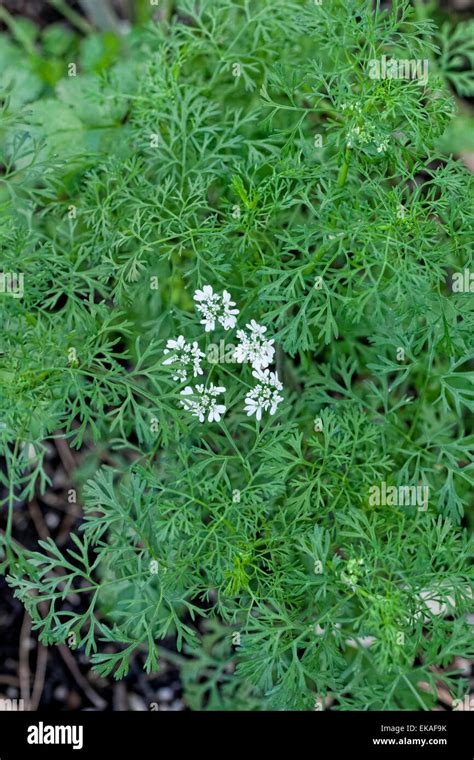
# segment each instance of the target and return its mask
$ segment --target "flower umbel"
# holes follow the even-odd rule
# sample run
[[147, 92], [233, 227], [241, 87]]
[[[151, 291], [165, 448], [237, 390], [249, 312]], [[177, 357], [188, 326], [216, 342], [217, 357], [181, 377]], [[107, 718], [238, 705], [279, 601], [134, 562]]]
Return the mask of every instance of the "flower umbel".
[[243, 330], [237, 330], [237, 336], [240, 342], [234, 353], [234, 359], [240, 363], [249, 362], [255, 370], [267, 367], [272, 362], [275, 351], [273, 346], [274, 340], [272, 339], [268, 340], [263, 336], [267, 329], [266, 327], [258, 324], [255, 320], [251, 320], [246, 326], [250, 334]]
[[205, 326], [205, 331], [209, 332], [214, 330], [217, 322], [223, 326], [225, 330], [233, 329], [236, 324], [236, 316], [240, 310], [231, 308], [236, 305], [231, 299], [230, 293], [224, 289], [222, 295], [214, 292], [212, 286], [205, 285], [202, 290], [199, 289], [195, 291], [194, 298], [196, 302], [196, 309], [204, 318], [199, 322]]
[[201, 365], [201, 360], [205, 355], [199, 348], [198, 344], [195, 340], [192, 344], [186, 342], [184, 336], [180, 335], [177, 339], [169, 339], [163, 353], [169, 356], [164, 360], [163, 364], [167, 365], [174, 364], [174, 368], [173, 380], [181, 382], [186, 381], [190, 367], [192, 364], [193, 376], [202, 375], [203, 371]]
[[187, 397], [181, 400], [181, 405], [194, 416], [198, 417], [201, 423], [205, 421], [206, 417], [208, 422], [219, 421], [226, 411], [225, 405], [216, 403], [216, 397], [226, 391], [225, 387], [216, 386], [212, 382], [207, 389], [203, 384], [196, 385], [194, 388], [188, 386], [181, 391], [181, 395]]
[[256, 413], [256, 420], [261, 420], [262, 412], [269, 410], [271, 416], [275, 413], [279, 404], [284, 398], [277, 393], [283, 389], [282, 383], [279, 381], [277, 373], [269, 370], [256, 369], [251, 373], [259, 382], [247, 395], [245, 401], [245, 409], [248, 417]]
[[[283, 399], [278, 393], [283, 387], [276, 372], [271, 372], [267, 367], [272, 363], [275, 353], [274, 340], [266, 337], [267, 328], [252, 319], [246, 326], [246, 330], [237, 330], [239, 344], [233, 351], [232, 358], [240, 364], [249, 363], [253, 369], [253, 376], [260, 382], [246, 394], [245, 409], [249, 417], [254, 413], [259, 421], [264, 411], [269, 411], [272, 416]], [[205, 285], [202, 290], [196, 290], [194, 296], [197, 311], [204, 317], [200, 321], [207, 333], [215, 329], [217, 322], [227, 330], [233, 328], [237, 322], [238, 309], [234, 309], [235, 303], [226, 289], [222, 294], [215, 293], [211, 285]], [[217, 402], [217, 397], [227, 390], [223, 387], [211, 383], [208, 385], [200, 384], [193, 387], [188, 384], [181, 392], [180, 405], [199, 419], [201, 423], [219, 421], [226, 411], [226, 406]], [[194, 377], [203, 374], [201, 359], [205, 357], [197, 342], [188, 343], [181, 334], [177, 339], [169, 339], [163, 353], [167, 356], [163, 363], [173, 365], [173, 378], [177, 381], [186, 382], [192, 369]]]

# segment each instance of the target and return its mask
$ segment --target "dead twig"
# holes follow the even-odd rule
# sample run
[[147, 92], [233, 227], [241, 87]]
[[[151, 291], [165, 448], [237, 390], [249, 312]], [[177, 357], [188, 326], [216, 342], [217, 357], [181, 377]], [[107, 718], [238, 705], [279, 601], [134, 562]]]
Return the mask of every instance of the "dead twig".
[[25, 612], [20, 634], [19, 649], [19, 671], [20, 693], [21, 697], [24, 701], [26, 711], [30, 709], [30, 678], [29, 655], [29, 648], [31, 629], [31, 619], [28, 613]]
[[73, 676], [77, 684], [95, 707], [99, 710], [104, 710], [108, 703], [94, 691], [85, 677], [81, 673], [77, 665], [73, 656], [66, 645], [60, 644], [58, 648], [62, 658]]
[[30, 710], [34, 711], [37, 710], [40, 702], [44, 686], [45, 676], [48, 658], [48, 650], [43, 644], [38, 643], [37, 661], [33, 687], [30, 704]]

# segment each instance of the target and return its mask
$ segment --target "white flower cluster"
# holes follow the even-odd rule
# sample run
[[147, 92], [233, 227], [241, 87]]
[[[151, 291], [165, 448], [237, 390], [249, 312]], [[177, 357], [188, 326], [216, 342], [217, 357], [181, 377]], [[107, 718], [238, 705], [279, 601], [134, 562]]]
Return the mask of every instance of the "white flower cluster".
[[256, 323], [254, 319], [251, 322], [246, 324], [249, 334], [242, 330], [237, 330], [237, 336], [240, 342], [234, 353], [234, 359], [239, 363], [249, 362], [254, 369], [266, 368], [272, 362], [275, 351], [273, 347], [274, 339], [269, 340], [264, 337], [267, 328]]
[[[247, 330], [237, 330], [238, 343], [233, 355], [234, 360], [240, 364], [249, 363], [253, 369], [252, 375], [258, 380], [258, 384], [247, 394], [245, 401], [245, 409], [247, 416], [256, 415], [256, 419], [260, 420], [264, 411], [274, 414], [283, 398], [278, 392], [284, 389], [276, 373], [266, 368], [272, 363], [275, 352], [273, 339], [265, 338], [266, 328], [252, 319], [246, 326]], [[226, 330], [236, 327], [239, 310], [234, 308], [235, 304], [226, 290], [221, 294], [215, 293], [210, 285], [206, 285], [200, 290], [196, 290], [194, 297], [196, 308], [202, 317], [200, 324], [204, 325], [205, 332], [212, 332], [218, 323]], [[226, 391], [225, 387], [211, 384], [207, 387], [203, 384], [198, 384], [193, 387], [187, 385], [181, 392], [181, 406], [202, 422], [220, 421], [226, 410], [226, 406], [217, 402], [217, 397]], [[201, 359], [206, 355], [200, 350], [198, 342], [188, 343], [181, 334], [177, 339], [169, 339], [163, 353], [167, 356], [163, 363], [173, 367], [173, 380], [185, 383], [191, 372], [194, 377], [203, 374]]]
[[208, 388], [201, 384], [196, 385], [194, 389], [188, 385], [181, 393], [181, 395], [192, 398], [186, 398], [181, 401], [182, 406], [194, 416], [198, 417], [200, 422], [204, 422], [206, 417], [209, 422], [216, 421], [220, 421], [221, 416], [225, 414], [226, 409], [225, 405], [216, 403], [216, 397], [225, 392], [226, 388], [221, 386], [215, 386], [212, 382]]
[[353, 102], [347, 102], [342, 104], [341, 106], [341, 110], [347, 110], [352, 113], [362, 114], [362, 108], [361, 101], [355, 101]]
[[388, 137], [382, 137], [376, 133], [374, 126], [369, 123], [365, 123], [362, 128], [358, 125], [352, 126], [346, 134], [346, 143], [348, 148], [352, 148], [359, 146], [369, 145], [371, 143], [376, 146], [377, 153], [381, 154], [386, 152], [389, 147], [389, 141]]
[[356, 125], [350, 129], [346, 136], [347, 146], [347, 147], [351, 148], [354, 147], [354, 144], [356, 140], [359, 136], [361, 132], [361, 131], [360, 127]]
[[225, 289], [221, 295], [213, 292], [213, 288], [207, 284], [202, 290], [196, 290], [194, 297], [196, 304], [196, 309], [202, 314], [203, 318], [200, 323], [204, 325], [206, 333], [215, 330], [216, 321], [223, 326], [225, 330], [233, 329], [236, 324], [236, 316], [240, 310], [231, 308], [236, 305], [231, 299], [230, 295]]
[[252, 374], [259, 382], [256, 387], [251, 390], [246, 397], [245, 402], [245, 409], [248, 417], [255, 413], [257, 421], [261, 419], [263, 411], [269, 410], [271, 416], [276, 412], [278, 405], [284, 398], [277, 393], [283, 389], [282, 383], [279, 380], [276, 372], [272, 372], [267, 369], [263, 370], [255, 369]]
[[202, 375], [203, 371], [201, 365], [201, 360], [205, 355], [199, 348], [198, 344], [195, 340], [192, 344], [186, 342], [184, 336], [180, 335], [176, 340], [172, 339], [168, 340], [166, 348], [164, 350], [164, 354], [170, 354], [163, 364], [168, 365], [175, 365], [173, 379], [180, 382], [185, 382], [187, 378], [187, 371], [190, 365], [192, 365], [193, 371], [193, 376]]

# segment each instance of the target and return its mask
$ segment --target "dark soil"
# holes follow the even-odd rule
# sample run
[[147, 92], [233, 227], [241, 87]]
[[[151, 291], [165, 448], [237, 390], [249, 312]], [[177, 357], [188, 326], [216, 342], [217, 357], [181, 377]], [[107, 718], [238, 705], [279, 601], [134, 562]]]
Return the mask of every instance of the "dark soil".
[[[25, 18], [29, 18], [41, 27], [47, 26], [49, 24], [64, 20], [63, 16], [56, 11], [46, 0], [2, 0], [2, 4], [13, 16], [21, 16]], [[69, 5], [77, 10], [77, 3], [69, 1]]]

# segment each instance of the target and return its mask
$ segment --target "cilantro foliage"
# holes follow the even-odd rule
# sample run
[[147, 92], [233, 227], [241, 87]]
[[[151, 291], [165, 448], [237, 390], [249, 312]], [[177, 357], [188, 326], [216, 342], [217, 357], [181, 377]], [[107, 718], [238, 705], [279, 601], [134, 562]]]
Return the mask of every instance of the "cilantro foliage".
[[[458, 698], [467, 686], [449, 667], [455, 655], [473, 656], [467, 614], [471, 604], [470, 525], [474, 479], [473, 432], [473, 295], [452, 289], [453, 273], [472, 270], [472, 178], [460, 162], [437, 147], [456, 109], [449, 85], [465, 96], [472, 81], [462, 62], [473, 57], [466, 27], [439, 32], [402, 0], [385, 10], [379, 2], [286, 0], [181, 0], [171, 18], [132, 29], [106, 65], [86, 46], [77, 74], [43, 85], [34, 60], [22, 61], [14, 42], [1, 37], [0, 56], [8, 71], [1, 92], [0, 151], [0, 242], [3, 271], [24, 274], [24, 296], [1, 295], [3, 329], [0, 349], [2, 505], [8, 520], [1, 536], [2, 568], [46, 644], [75, 641], [101, 675], [125, 676], [131, 658], [144, 651], [147, 671], [157, 670], [160, 657], [178, 657], [192, 709], [313, 709], [316, 702], [337, 709], [429, 709], [435, 702], [440, 681]], [[229, 389], [234, 403], [221, 421], [201, 424], [179, 407], [180, 390], [162, 352], [171, 336], [204, 337], [194, 311], [193, 292], [210, 282], [217, 291], [228, 290], [247, 321], [254, 318], [271, 329], [285, 397], [276, 414], [257, 423], [245, 415], [233, 364], [215, 363], [212, 381]], [[24, 550], [12, 536], [13, 507], [50, 486], [44, 460], [49, 443], [59, 436], [81, 451], [89, 463], [77, 476], [86, 519], [66, 550], [41, 540], [36, 551]], [[414, 79], [371, 79], [368, 62], [383, 57], [435, 61], [425, 85]], [[394, 486], [430, 486], [429, 507], [371, 505], [368, 489], [382, 481]], [[66, 603], [72, 592], [88, 599], [79, 612]], [[227, 338], [219, 326], [206, 344]], [[161, 643], [173, 636], [179, 656]]]

